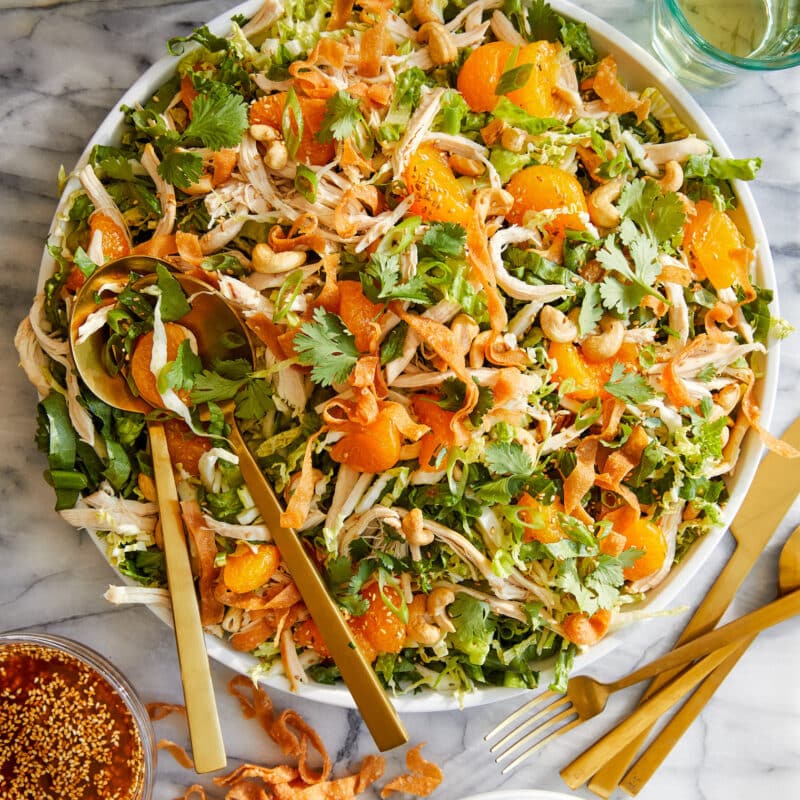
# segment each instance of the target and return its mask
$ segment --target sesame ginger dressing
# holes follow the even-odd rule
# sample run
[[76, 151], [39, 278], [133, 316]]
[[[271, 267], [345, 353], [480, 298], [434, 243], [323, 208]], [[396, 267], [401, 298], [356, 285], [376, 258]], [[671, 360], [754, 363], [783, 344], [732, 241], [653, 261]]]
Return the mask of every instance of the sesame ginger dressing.
[[94, 669], [76, 657], [47, 646], [17, 643], [0, 649], [0, 797], [10, 800], [90, 800], [139, 800], [144, 779], [143, 746], [131, 712], [111, 684]]

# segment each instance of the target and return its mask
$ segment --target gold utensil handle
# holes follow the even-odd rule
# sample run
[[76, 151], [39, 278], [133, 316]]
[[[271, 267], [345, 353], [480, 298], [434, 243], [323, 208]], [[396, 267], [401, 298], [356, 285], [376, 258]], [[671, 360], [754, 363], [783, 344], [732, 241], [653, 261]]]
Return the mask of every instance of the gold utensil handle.
[[646, 730], [664, 713], [687, 694], [714, 669], [739, 648], [736, 642], [711, 653], [643, 703], [634, 712], [562, 770], [560, 774], [570, 788], [575, 789], [583, 785], [610, 758], [642, 732]]
[[621, 781], [620, 785], [628, 794], [635, 795], [641, 790], [697, 716], [703, 709], [710, 698], [754, 640], [754, 636], [739, 645], [739, 647], [710, 673], [686, 702], [669, 721]]
[[195, 768], [198, 773], [210, 772], [226, 767], [226, 758], [208, 659], [175, 482], [164, 430], [162, 423], [150, 422], [148, 428], [163, 537], [166, 567], [189, 731]]
[[613, 683], [615, 689], [625, 688], [645, 679], [702, 657], [721, 647], [737, 642], [741, 639], [751, 637], [766, 628], [779, 623], [800, 612], [800, 591], [795, 591], [720, 627], [677, 648]]
[[369, 663], [354, 640], [351, 631], [328, 592], [327, 588], [314, 563], [295, 532], [282, 526], [280, 522], [281, 508], [272, 488], [267, 481], [240, 434], [233, 415], [233, 406], [229, 404], [225, 409], [226, 420], [231, 428], [229, 439], [239, 461], [239, 467], [256, 504], [295, 582], [312, 617], [322, 632], [327, 646], [376, 744], [381, 751], [392, 749], [408, 741], [408, 735], [392, 704]]
[[[747, 575], [800, 491], [800, 472], [787, 473], [785, 459], [770, 450], [762, 460], [743, 504], [733, 522], [731, 531], [737, 541], [736, 549], [676, 642], [679, 645], [714, 628]], [[619, 783], [645, 739], [646, 731], [611, 760], [590, 780], [589, 790], [604, 798], [608, 798]], [[785, 431], [782, 438], [794, 447], [800, 447], [800, 419], [796, 419]], [[656, 677], [643, 696], [648, 697], [667, 683], [677, 673], [673, 671]]]

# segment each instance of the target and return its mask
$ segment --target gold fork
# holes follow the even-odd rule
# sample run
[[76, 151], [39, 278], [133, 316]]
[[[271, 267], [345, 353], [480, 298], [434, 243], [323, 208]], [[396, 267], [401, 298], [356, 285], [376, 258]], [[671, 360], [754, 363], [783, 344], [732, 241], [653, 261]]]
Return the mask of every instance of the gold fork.
[[[800, 591], [796, 591], [689, 642], [612, 683], [603, 683], [587, 676], [574, 676], [569, 680], [565, 694], [547, 691], [539, 695], [512, 713], [484, 737], [489, 740], [548, 699], [555, 697], [554, 701], [526, 719], [491, 747], [490, 752], [496, 752], [537, 721], [543, 721], [496, 757], [498, 763], [507, 759], [558, 723], [563, 723], [519, 755], [501, 770], [504, 774], [513, 769], [548, 742], [603, 711], [611, 694], [648, 678], [716, 652], [703, 662], [707, 675], [716, 659], [720, 661], [726, 656], [721, 650], [744, 637], [753, 635], [800, 612]], [[575, 719], [565, 721], [574, 715]]]

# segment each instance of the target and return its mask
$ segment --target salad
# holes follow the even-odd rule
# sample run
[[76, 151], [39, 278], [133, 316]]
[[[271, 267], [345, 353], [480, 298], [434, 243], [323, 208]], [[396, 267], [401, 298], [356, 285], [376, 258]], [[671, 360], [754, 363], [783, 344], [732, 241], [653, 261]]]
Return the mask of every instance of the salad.
[[541, 1], [268, 0], [252, 18], [235, 17], [225, 39], [203, 27], [168, 44], [178, 59], [175, 75], [151, 97], [127, 108], [121, 142], [94, 146], [48, 244], [54, 270], [17, 333], [22, 365], [40, 393], [38, 445], [46, 452], [60, 515], [103, 539], [112, 564], [146, 589], [119, 589], [133, 599], [157, 602], [166, 584], [144, 414], [114, 410], [93, 396], [76, 375], [66, 336], [75, 294], [101, 264], [129, 254], [152, 256], [211, 284], [238, 308], [257, 344], [257, 365], [233, 357], [202, 364], [178, 321], [190, 302], [166, 268], [145, 297], [132, 281], [85, 323], [106, 333], [105, 363], [164, 417], [197, 578], [203, 625], [258, 660], [260, 673], [282, 669], [292, 683], [337, 681], [339, 675], [245, 486], [228, 442], [219, 404], [232, 400], [247, 443], [285, 504], [283, 524], [299, 530], [368, 658], [385, 684], [399, 693], [426, 688], [459, 692], [482, 686], [533, 687], [543, 659], [555, 660], [554, 686], [563, 687], [576, 652], [595, 643], [668, 575], [696, 538], [720, 523], [728, 476], [749, 428], [780, 449], [760, 424], [753, 389], [768, 336], [786, 332], [769, 311], [771, 293], [751, 282], [754, 255], [728, 211], [736, 205], [728, 180], [754, 178], [761, 161], [723, 158], [686, 128], [654, 86], [635, 93], [621, 82], [613, 56], [596, 53], [585, 25], [563, 18]]

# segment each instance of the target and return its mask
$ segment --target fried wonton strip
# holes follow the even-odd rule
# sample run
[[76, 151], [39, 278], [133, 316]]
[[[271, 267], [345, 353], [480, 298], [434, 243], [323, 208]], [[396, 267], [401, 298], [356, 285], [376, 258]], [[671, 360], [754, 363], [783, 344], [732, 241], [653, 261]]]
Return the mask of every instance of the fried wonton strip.
[[566, 514], [573, 515], [580, 506], [582, 499], [595, 483], [595, 462], [598, 444], [597, 438], [587, 437], [577, 446], [575, 453], [577, 460], [575, 467], [565, 480], [563, 485], [564, 497], [564, 509]]
[[213, 166], [212, 185], [216, 187], [226, 182], [230, 177], [236, 165], [238, 158], [238, 152], [234, 149], [225, 148], [214, 152], [212, 162]]
[[270, 230], [268, 236], [268, 242], [271, 248], [277, 252], [292, 250], [313, 250], [320, 253], [325, 247], [325, 239], [318, 231], [319, 224], [317, 216], [310, 211], [299, 216], [292, 225], [288, 233], [284, 234], [283, 229], [278, 225], [274, 225]]
[[224, 607], [214, 596], [213, 588], [219, 576], [219, 569], [214, 564], [217, 552], [215, 533], [206, 526], [198, 501], [181, 501], [182, 516], [193, 547], [194, 554], [197, 560], [199, 578], [198, 583], [201, 623], [205, 626], [221, 622], [224, 615]]
[[460, 433], [465, 419], [477, 405], [479, 392], [478, 387], [472, 379], [467, 370], [464, 356], [455, 335], [448, 327], [434, 320], [407, 312], [400, 303], [394, 302], [390, 306], [390, 310], [407, 323], [409, 327], [419, 340], [435, 352], [465, 385], [465, 398], [463, 407], [454, 415], [451, 426], [455, 432]]
[[135, 246], [131, 252], [135, 255], [145, 255], [163, 259], [178, 252], [175, 235], [173, 234], [155, 234], [150, 239]]
[[240, 652], [249, 652], [258, 647], [273, 636], [276, 630], [276, 626], [273, 616], [259, 618], [255, 620], [235, 633], [231, 635], [230, 640], [231, 646], [236, 650]]
[[204, 259], [198, 235], [178, 230], [175, 235], [175, 240], [178, 253], [185, 262], [195, 267], [200, 267]]
[[337, 281], [339, 261], [338, 254], [324, 254], [322, 258], [325, 281], [323, 286], [317, 297], [309, 307], [310, 311], [319, 306], [323, 307], [327, 311], [335, 313], [339, 311], [340, 298], [340, 294]]
[[157, 742], [157, 749], [166, 751], [176, 760], [179, 765], [187, 769], [194, 769], [194, 763], [192, 759], [184, 748], [176, 743], [166, 739], [162, 739]]
[[411, 773], [399, 776], [388, 782], [381, 791], [381, 798], [386, 798], [393, 792], [402, 792], [422, 797], [428, 796], [439, 786], [443, 778], [443, 772], [437, 765], [422, 758], [421, 751], [425, 743], [421, 743], [409, 750], [406, 755], [406, 765]]
[[731, 324], [735, 313], [733, 308], [722, 301], [718, 301], [713, 307], [706, 312], [704, 319], [704, 325], [706, 333], [712, 341], [726, 344], [730, 340], [719, 330], [718, 323], [722, 323]]
[[226, 588], [223, 582], [219, 582], [215, 588], [215, 597], [225, 605], [252, 611], [272, 609], [282, 609], [289, 608], [301, 600], [301, 596], [294, 583], [290, 582], [278, 589], [264, 596], [254, 592], [239, 594], [232, 592]]
[[608, 55], [600, 61], [592, 83], [593, 90], [603, 101], [608, 110], [618, 113], [635, 112], [638, 122], [642, 122], [648, 116], [650, 108], [650, 98], [641, 99], [635, 96], [624, 87], [620, 82], [617, 75], [617, 64], [615, 59], [612, 55]]
[[232, 786], [241, 781], [251, 778], [256, 778], [270, 786], [289, 783], [298, 779], [298, 770], [288, 765], [281, 765], [274, 767], [268, 767], [246, 763], [241, 765], [228, 774], [214, 778], [214, 783], [221, 786]]
[[225, 796], [225, 800], [270, 800], [270, 795], [261, 787], [254, 783], [243, 780], [231, 786]]
[[624, 445], [609, 456], [604, 466], [603, 478], [613, 485], [619, 485], [631, 471], [639, 465], [644, 450], [651, 440], [641, 425], [637, 425], [633, 429]]
[[[298, 771], [303, 781], [308, 784], [320, 783], [329, 777], [332, 766], [332, 762], [323, 743], [317, 732], [295, 711], [290, 708], [282, 712], [271, 727], [270, 732], [271, 737], [286, 755], [298, 759]], [[322, 760], [322, 765], [317, 773], [309, 766], [307, 759], [309, 746], [318, 752]]]
[[365, 791], [376, 780], [382, 776], [385, 766], [385, 760], [382, 756], [370, 755], [364, 758], [358, 773], [334, 780], [321, 782], [304, 787], [298, 787], [287, 784], [279, 784], [272, 787], [273, 797], [277, 800], [351, 800]]
[[180, 800], [207, 800], [205, 789], [201, 784], [194, 784], [188, 788]]
[[416, 423], [410, 416], [405, 406], [389, 400], [389, 402], [384, 403], [384, 409], [389, 415], [392, 422], [404, 438], [416, 442], [431, 429], [428, 426]]
[[334, 227], [338, 235], [344, 238], [354, 237], [360, 226], [357, 218], [364, 215], [364, 209], [368, 210], [373, 217], [382, 209], [382, 196], [375, 185], [360, 184], [347, 189], [342, 196], [334, 211]]
[[314, 476], [312, 459], [314, 444], [317, 439], [327, 429], [323, 427], [308, 438], [303, 460], [300, 477], [296, 484], [285, 511], [281, 515], [281, 525], [288, 528], [299, 528], [307, 518], [314, 493]]
[[163, 719], [173, 713], [179, 713], [185, 716], [186, 710], [184, 705], [159, 702], [146, 703], [146, 710], [151, 721], [158, 721]]
[[330, 19], [327, 28], [328, 31], [338, 30], [344, 28], [352, 15], [353, 12], [354, 0], [334, 0]]
[[255, 334], [261, 342], [267, 346], [274, 357], [279, 360], [284, 360], [286, 357], [284, 350], [279, 340], [280, 330], [275, 323], [262, 313], [256, 313], [246, 318], [246, 324]]
[[[243, 675], [237, 675], [228, 683], [228, 690], [239, 702], [242, 713], [246, 718], [255, 718], [267, 734], [274, 721], [274, 710], [271, 698], [268, 693], [249, 678]], [[252, 698], [248, 698], [245, 693], [245, 689], [249, 689], [252, 694]]]
[[775, 437], [760, 424], [760, 408], [754, 400], [752, 394], [755, 382], [754, 375], [748, 384], [741, 401], [741, 409], [750, 425], [758, 434], [765, 446], [770, 450], [786, 458], [800, 458], [800, 451], [786, 442]]

